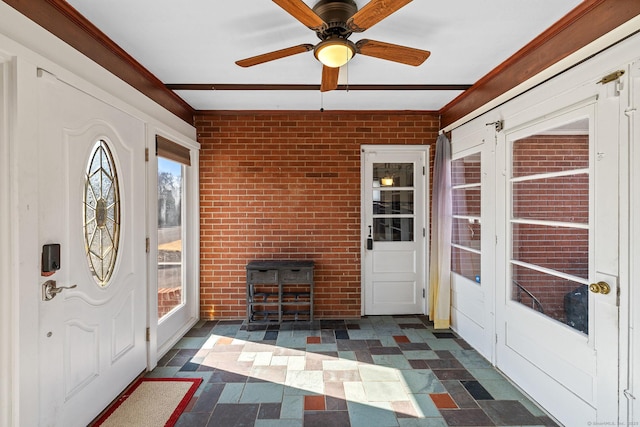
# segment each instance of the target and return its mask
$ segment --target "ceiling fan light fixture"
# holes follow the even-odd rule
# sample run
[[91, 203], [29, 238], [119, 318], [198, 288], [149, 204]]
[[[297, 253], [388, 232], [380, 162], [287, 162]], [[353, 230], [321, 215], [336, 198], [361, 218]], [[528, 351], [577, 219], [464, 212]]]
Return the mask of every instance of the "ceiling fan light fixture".
[[333, 68], [338, 68], [344, 65], [352, 59], [356, 51], [355, 45], [348, 40], [340, 37], [333, 37], [319, 43], [316, 47], [314, 53], [315, 57], [325, 66]]

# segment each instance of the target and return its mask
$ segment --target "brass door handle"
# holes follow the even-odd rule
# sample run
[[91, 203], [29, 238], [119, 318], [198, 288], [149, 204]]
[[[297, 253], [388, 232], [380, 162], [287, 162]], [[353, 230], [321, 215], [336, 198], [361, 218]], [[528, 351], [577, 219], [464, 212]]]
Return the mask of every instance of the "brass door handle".
[[594, 293], [598, 293], [603, 294], [605, 295], [610, 293], [610, 287], [607, 282], [601, 281], [599, 282], [590, 284], [589, 287], [590, 291]]

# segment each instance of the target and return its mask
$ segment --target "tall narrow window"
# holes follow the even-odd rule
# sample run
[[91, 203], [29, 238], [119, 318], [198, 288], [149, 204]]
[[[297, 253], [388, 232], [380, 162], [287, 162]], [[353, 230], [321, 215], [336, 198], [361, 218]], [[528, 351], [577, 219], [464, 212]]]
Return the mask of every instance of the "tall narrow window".
[[475, 153], [452, 161], [452, 210], [453, 214], [452, 225], [452, 253], [451, 259], [453, 272], [478, 283], [481, 281], [481, 153]]
[[186, 233], [184, 212], [185, 206], [185, 167], [189, 165], [189, 150], [163, 138], [157, 137], [158, 185], [158, 317], [161, 318], [183, 304], [185, 300], [185, 291], [184, 246]]
[[102, 287], [106, 286], [113, 272], [117, 256], [120, 230], [120, 198], [117, 175], [112, 154], [105, 140], [99, 140], [95, 145], [88, 163], [85, 180], [83, 203], [85, 246], [89, 267], [97, 284]]

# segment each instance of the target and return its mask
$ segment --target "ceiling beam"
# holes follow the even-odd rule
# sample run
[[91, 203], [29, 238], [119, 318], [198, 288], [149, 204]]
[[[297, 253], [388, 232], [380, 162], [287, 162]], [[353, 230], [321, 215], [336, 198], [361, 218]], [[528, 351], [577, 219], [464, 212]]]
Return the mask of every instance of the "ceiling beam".
[[[512, 89], [547, 68], [636, 16], [640, 15], [640, 0], [584, 0], [581, 4], [559, 21], [473, 85], [340, 85], [338, 90], [460, 90], [465, 91], [440, 110], [442, 118], [441, 127], [445, 127]], [[213, 84], [191, 85], [174, 84], [166, 86], [151, 73], [79, 13], [64, 0], [1, 0], [61, 39], [188, 123], [193, 123], [194, 110], [171, 90], [221, 90], [319, 90], [319, 85], [243, 85]]]
[[65, 1], [61, 0], [2, 0], [6, 3], [89, 58], [188, 123], [193, 124], [194, 110], [183, 100], [173, 92], [167, 89], [162, 82]]
[[[309, 90], [318, 91], [321, 85], [305, 84], [225, 84], [205, 83], [203, 84], [165, 84], [166, 88], [172, 90], [183, 90], [198, 91], [213, 90], [236, 91], [245, 91], [268, 90], [276, 91], [285, 90]], [[361, 85], [339, 85], [336, 90], [387, 91], [403, 91], [407, 90], [416, 91], [437, 91], [441, 90], [454, 91], [463, 91], [468, 89], [472, 86], [468, 84], [425, 84], [421, 85], [417, 84], [403, 85], [381, 84], [363, 84]]]
[[441, 128], [448, 126], [522, 83], [602, 36], [640, 14], [640, 0], [585, 0], [564, 17], [474, 84], [471, 88], [457, 97], [441, 109]]
[[437, 117], [439, 111], [429, 110], [338, 110], [333, 110], [318, 109], [314, 110], [197, 110], [196, 117], [205, 116], [243, 115], [260, 116], [272, 116], [296, 114], [301, 114], [305, 116], [316, 116], [320, 117], [324, 115], [337, 115], [369, 116], [393, 116], [398, 115], [409, 116], [414, 115], [418, 116], [433, 115]]

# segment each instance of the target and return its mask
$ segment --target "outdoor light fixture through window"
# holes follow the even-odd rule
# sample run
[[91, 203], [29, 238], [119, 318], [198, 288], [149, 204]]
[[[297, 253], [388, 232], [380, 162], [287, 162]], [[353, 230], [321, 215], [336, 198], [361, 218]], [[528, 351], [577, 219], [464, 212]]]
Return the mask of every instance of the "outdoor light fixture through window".
[[384, 175], [380, 180], [381, 187], [382, 186], [393, 186], [394, 184], [394, 175], [389, 171], [390, 166], [387, 162], [385, 165], [386, 170]]
[[385, 176], [380, 180], [382, 186], [393, 186], [394, 182], [393, 177], [391, 176]]
[[332, 68], [337, 68], [343, 66], [352, 59], [356, 51], [355, 46], [351, 41], [338, 36], [335, 36], [323, 41], [317, 45], [314, 52], [315, 56], [322, 64]]

